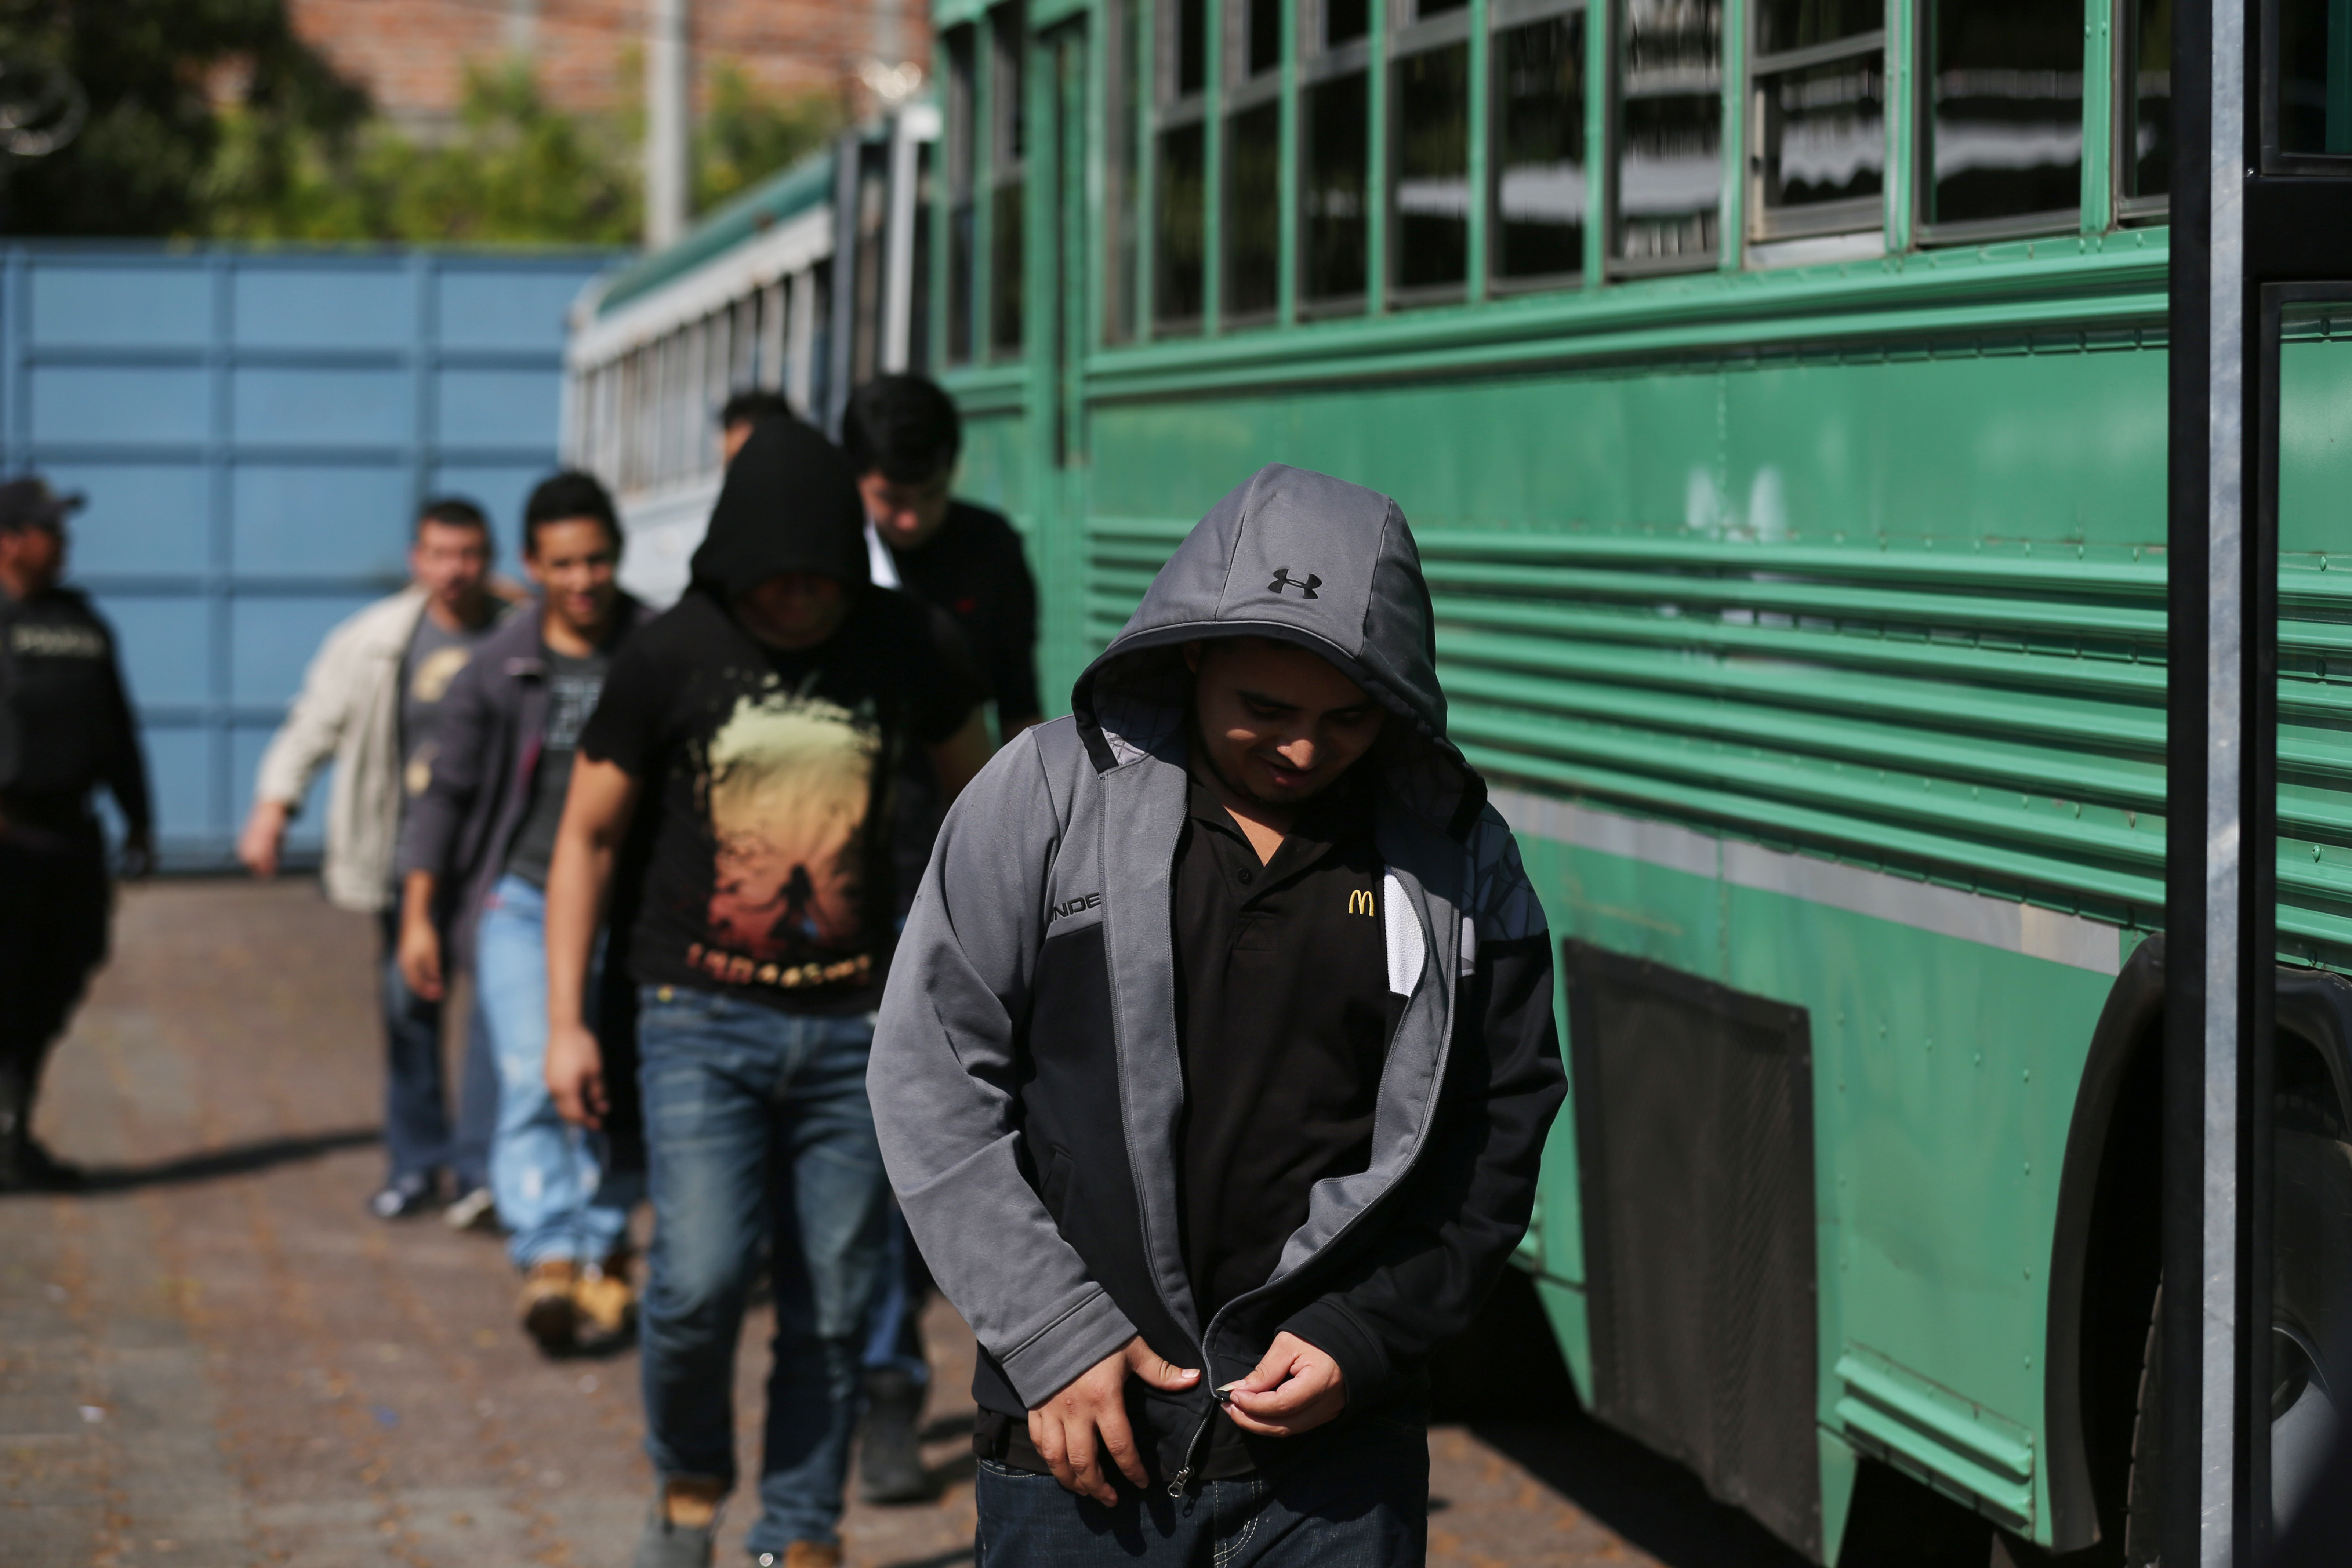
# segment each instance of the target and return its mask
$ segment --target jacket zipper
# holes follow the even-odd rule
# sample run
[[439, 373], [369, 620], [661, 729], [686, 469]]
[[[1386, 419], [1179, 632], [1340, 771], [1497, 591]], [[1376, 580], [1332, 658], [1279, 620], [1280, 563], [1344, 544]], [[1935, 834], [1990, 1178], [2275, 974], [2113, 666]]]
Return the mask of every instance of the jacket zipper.
[[[1182, 1464], [1166, 1484], [1165, 1489], [1170, 1498], [1181, 1498], [1198, 1467], [1200, 1447], [1216, 1415], [1230, 1405], [1231, 1394], [1223, 1389], [1212, 1388], [1213, 1401], [1188, 1441]], [[1340, 1227], [1317, 1254], [1321, 1257], [1336, 1249], [1371, 1210], [1411, 1174], [1422, 1151], [1417, 1145], [1412, 1157], [1395, 1183]], [[1277, 1282], [1271, 1280], [1226, 1303], [1204, 1328], [1199, 1342], [1203, 1377], [1214, 1375], [1209, 1343], [1218, 1322], [1234, 1307], [1272, 1288]], [[1449, 1005], [1445, 1023], [1445, 1034], [1452, 1034], [1454, 1005], [1459, 999], [1458, 956], [1453, 965], [1435, 963], [1442, 983], [1447, 986]], [[1172, 973], [1173, 934], [1171, 930], [1170, 943]], [[1429, 1128], [1425, 1121], [1423, 1131], [1424, 1140]]]

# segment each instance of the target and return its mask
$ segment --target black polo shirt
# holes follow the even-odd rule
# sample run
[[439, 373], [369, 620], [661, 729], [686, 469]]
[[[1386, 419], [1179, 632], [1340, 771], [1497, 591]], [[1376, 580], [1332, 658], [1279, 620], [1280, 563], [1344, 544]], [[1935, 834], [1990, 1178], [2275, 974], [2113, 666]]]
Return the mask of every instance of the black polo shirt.
[[1315, 1184], [1368, 1167], [1379, 1079], [1402, 1002], [1389, 992], [1381, 905], [1382, 892], [1367, 770], [1310, 801], [1271, 861], [1263, 865], [1228, 811], [1195, 780], [1172, 876], [1177, 1027], [1186, 1092], [1179, 1173], [1184, 1254], [1198, 1309], [1205, 1323], [1225, 1302], [1267, 1281], [1288, 1237], [1305, 1220]]

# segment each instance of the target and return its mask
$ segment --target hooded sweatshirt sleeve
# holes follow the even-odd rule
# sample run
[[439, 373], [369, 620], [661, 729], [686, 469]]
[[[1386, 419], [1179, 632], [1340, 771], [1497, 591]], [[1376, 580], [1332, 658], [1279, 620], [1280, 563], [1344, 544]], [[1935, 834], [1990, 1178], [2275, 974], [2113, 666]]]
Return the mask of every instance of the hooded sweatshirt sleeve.
[[1431, 1352], [1466, 1330], [1529, 1224], [1544, 1141], [1567, 1092], [1552, 1004], [1553, 963], [1546, 922], [1508, 829], [1489, 806], [1471, 836], [1475, 892], [1469, 907], [1472, 969], [1462, 980], [1456, 1024], [1431, 1142], [1411, 1181], [1397, 1194], [1394, 1215], [1360, 1255], [1343, 1260], [1332, 1288], [1280, 1325], [1339, 1363], [1350, 1407], [1361, 1409], [1391, 1395]]
[[1013, 1115], [1020, 1037], [1043, 936], [1046, 880], [1062, 833], [1045, 754], [1034, 730], [1001, 750], [950, 810], [904, 931], [877, 1020], [867, 1082], [885, 1163], [913, 1236], [936, 1279], [1029, 1406], [1038, 1405], [1136, 1335], [1136, 1329], [1065, 1238], [1021, 1169]]

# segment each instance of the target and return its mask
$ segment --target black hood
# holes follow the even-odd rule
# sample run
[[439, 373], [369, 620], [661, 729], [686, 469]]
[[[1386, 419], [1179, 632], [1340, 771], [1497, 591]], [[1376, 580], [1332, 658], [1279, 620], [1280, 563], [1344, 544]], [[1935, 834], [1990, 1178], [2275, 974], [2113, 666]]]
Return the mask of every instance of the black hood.
[[1126, 626], [1076, 682], [1072, 704], [1083, 730], [1100, 738], [1108, 762], [1157, 751], [1179, 732], [1192, 685], [1180, 649], [1188, 641], [1252, 635], [1314, 650], [1375, 697], [1403, 723], [1389, 725], [1373, 755], [1400, 796], [1434, 825], [1458, 837], [1475, 822], [1485, 802], [1485, 784], [1446, 735], [1446, 703], [1435, 672], [1434, 616], [1412, 533], [1400, 507], [1388, 496], [1320, 474], [1271, 464], [1219, 502], [1164, 563]]
[[771, 420], [759, 426], [729, 468], [704, 540], [691, 561], [691, 585], [727, 603], [781, 573], [817, 573], [856, 585], [870, 581], [864, 510], [848, 463], [836, 447], [811, 427], [797, 421]]

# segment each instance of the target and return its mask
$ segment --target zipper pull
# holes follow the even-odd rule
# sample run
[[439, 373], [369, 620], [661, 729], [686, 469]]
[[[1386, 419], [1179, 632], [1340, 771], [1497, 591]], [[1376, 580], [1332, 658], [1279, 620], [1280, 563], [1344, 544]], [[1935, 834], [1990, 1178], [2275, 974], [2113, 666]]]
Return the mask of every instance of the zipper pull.
[[1166, 1485], [1166, 1493], [1172, 1499], [1181, 1499], [1193, 1471], [1193, 1467], [1189, 1463], [1177, 1471]]

